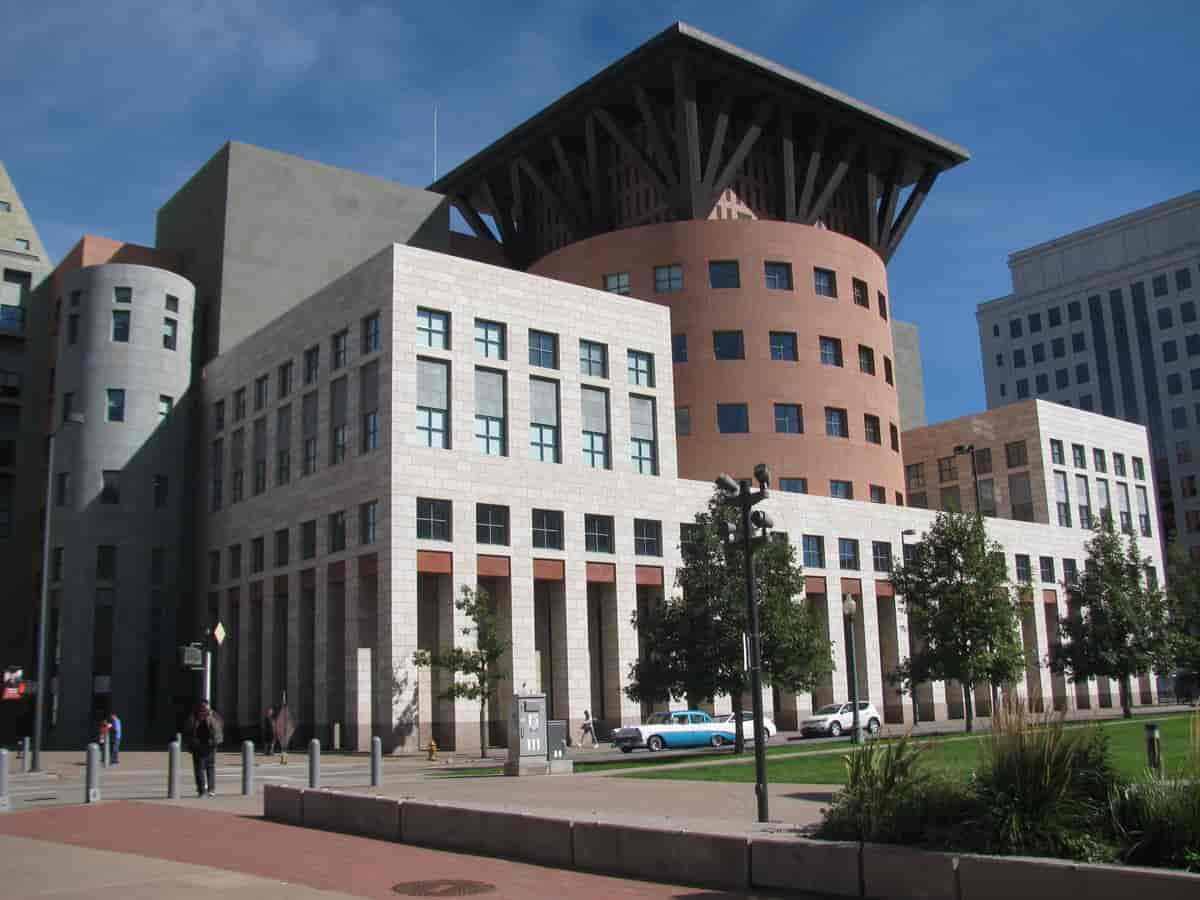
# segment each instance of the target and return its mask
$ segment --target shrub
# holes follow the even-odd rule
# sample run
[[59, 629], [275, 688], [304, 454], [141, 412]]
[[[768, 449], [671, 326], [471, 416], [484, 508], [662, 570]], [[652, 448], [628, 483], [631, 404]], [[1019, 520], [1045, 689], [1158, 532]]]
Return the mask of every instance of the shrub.
[[1179, 779], [1151, 777], [1113, 789], [1109, 802], [1112, 825], [1120, 847], [1119, 858], [1126, 863], [1138, 865], [1183, 868], [1200, 872], [1200, 780], [1195, 777]]

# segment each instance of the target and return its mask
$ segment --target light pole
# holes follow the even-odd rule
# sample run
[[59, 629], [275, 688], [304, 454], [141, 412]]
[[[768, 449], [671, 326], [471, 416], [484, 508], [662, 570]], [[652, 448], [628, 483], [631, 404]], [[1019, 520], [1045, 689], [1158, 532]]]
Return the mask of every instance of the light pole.
[[[738, 482], [725, 473], [715, 480], [723, 502], [737, 508], [740, 514], [748, 613], [749, 641], [750, 645], [748, 657], [754, 726], [757, 807], [759, 823], [769, 821], [761, 678], [760, 635], [757, 594], [754, 572], [752, 528], [767, 530], [774, 525], [769, 515], [760, 510], [750, 513], [753, 506], [769, 497], [770, 471], [766, 464], [755, 465], [754, 476], [761, 488], [757, 491], [751, 490], [749, 481]], [[729, 528], [724, 536], [728, 540], [735, 537]], [[739, 721], [735, 727], [742, 728]]]
[[[911, 685], [913, 720], [914, 728], [919, 722], [919, 705], [916, 682], [914, 680]], [[905, 538], [917, 535], [916, 529], [902, 529], [901, 536], [901, 557], [902, 565], [907, 565], [906, 546]], [[910, 658], [913, 650], [913, 641], [910, 629], [909, 632]]]
[[47, 651], [48, 633], [51, 520], [54, 503], [53, 490], [56, 435], [67, 425], [82, 425], [85, 419], [81, 413], [75, 412], [67, 415], [60, 426], [50, 433], [48, 447], [48, 471], [45, 495], [46, 505], [42, 553], [42, 566], [37, 647], [37, 691], [35, 697], [35, 717], [31, 752], [30, 771], [40, 771], [40, 754], [44, 727], [46, 696], [49, 686]]
[[851, 742], [855, 744], [861, 744], [861, 731], [857, 680], [854, 618], [857, 611], [857, 604], [852, 595], [848, 595], [843, 603], [843, 608], [849, 672], [851, 702], [853, 713], [853, 718]]
[[982, 516], [978, 477], [975, 454], [975, 447], [973, 443], [965, 445], [961, 444], [954, 446], [954, 452], [956, 456], [961, 455], [968, 455], [970, 459], [971, 475], [972, 477], [976, 516]]

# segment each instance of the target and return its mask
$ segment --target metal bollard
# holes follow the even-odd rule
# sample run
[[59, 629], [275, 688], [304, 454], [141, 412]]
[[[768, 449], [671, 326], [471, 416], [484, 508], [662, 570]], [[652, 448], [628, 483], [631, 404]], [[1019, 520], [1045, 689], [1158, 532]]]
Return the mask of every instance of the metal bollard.
[[342, 748], [341, 743], [341, 722], [333, 722], [333, 738], [332, 749], [339, 752]]
[[27, 774], [30, 770], [31, 764], [31, 739], [29, 736], [22, 738], [21, 743], [22, 772]]
[[92, 803], [99, 802], [101, 798], [99, 779], [100, 757], [100, 746], [94, 742], [87, 745], [86, 774], [84, 803]]
[[178, 744], [181, 749], [183, 746], [182, 736], [181, 733], [177, 732], [174, 739], [176, 744]]
[[370, 775], [370, 786], [377, 787], [381, 786], [382, 754], [382, 742], [380, 736], [373, 736], [371, 744]]
[[242, 795], [252, 795], [254, 792], [254, 742], [247, 740], [242, 743]]
[[8, 811], [11, 807], [11, 803], [9, 795], [9, 754], [7, 750], [0, 748], [0, 812]]
[[168, 782], [167, 795], [168, 799], [177, 799], [179, 795], [180, 763], [180, 744], [173, 740], [168, 747]]
[[1163, 763], [1161, 753], [1160, 729], [1158, 723], [1149, 723], [1145, 725], [1146, 745], [1148, 766], [1158, 778], [1163, 778]]
[[314, 737], [310, 742], [309, 747], [309, 756], [308, 758], [309, 766], [308, 788], [317, 790], [320, 786], [320, 741]]

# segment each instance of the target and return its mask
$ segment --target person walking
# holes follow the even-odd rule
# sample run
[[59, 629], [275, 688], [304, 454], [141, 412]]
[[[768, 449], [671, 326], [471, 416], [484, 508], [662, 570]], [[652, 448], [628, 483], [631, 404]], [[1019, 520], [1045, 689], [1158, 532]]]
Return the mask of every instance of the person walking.
[[273, 707], [268, 707], [265, 712], [262, 724], [262, 745], [266, 756], [272, 756], [278, 743], [275, 733], [275, 711]]
[[114, 766], [119, 764], [119, 753], [122, 736], [122, 724], [120, 719], [115, 712], [111, 712], [108, 718], [110, 726], [111, 753], [110, 764]]
[[595, 722], [591, 717], [589, 711], [585, 709], [583, 713], [584, 719], [581, 728], [581, 746], [584, 738], [590, 738], [592, 747], [598, 747], [598, 741], [595, 729]]
[[185, 725], [185, 739], [192, 754], [194, 774], [198, 797], [215, 796], [215, 753], [223, 739], [223, 732], [220, 718], [207, 701], [200, 701]]

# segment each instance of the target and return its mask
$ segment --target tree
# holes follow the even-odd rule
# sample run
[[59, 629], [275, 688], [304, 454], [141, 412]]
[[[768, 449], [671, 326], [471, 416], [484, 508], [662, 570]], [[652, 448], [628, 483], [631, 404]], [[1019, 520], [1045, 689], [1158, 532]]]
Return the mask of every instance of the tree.
[[1200, 679], [1200, 561], [1192, 558], [1184, 548], [1173, 544], [1168, 553], [1168, 583], [1171, 623], [1171, 632], [1174, 643], [1175, 667], [1179, 674], [1187, 677], [1189, 690], [1194, 692]]
[[441, 669], [451, 674], [453, 681], [440, 695], [445, 699], [472, 699], [478, 701], [481, 756], [487, 759], [487, 707], [489, 699], [499, 680], [497, 668], [499, 661], [509, 649], [510, 643], [501, 638], [496, 621], [496, 613], [492, 608], [486, 591], [462, 585], [460, 598], [455, 602], [456, 609], [471, 621], [460, 630], [464, 637], [475, 636], [475, 648], [451, 647], [440, 653], [420, 649], [413, 654], [414, 665]]
[[974, 731], [973, 691], [975, 684], [1012, 682], [1024, 668], [1024, 657], [1018, 634], [1017, 608], [1009, 588], [1003, 552], [998, 543], [989, 540], [982, 516], [941, 512], [921, 541], [913, 545], [912, 560], [896, 568], [892, 576], [895, 592], [902, 597], [916, 649], [889, 679], [911, 692], [918, 683], [933, 680], [955, 680], [962, 684], [966, 732]]
[[[681, 548], [683, 564], [677, 571], [676, 583], [682, 594], [634, 614], [633, 623], [642, 641], [642, 655], [630, 670], [626, 694], [635, 701], [660, 701], [685, 697], [692, 708], [721, 694], [730, 694], [737, 723], [741, 722], [743, 693], [749, 686], [749, 676], [744, 667], [743, 636], [747, 629], [743, 544], [726, 545], [720, 536], [722, 523], [738, 521], [738, 513], [714, 495], [706, 511], [696, 514]], [[760, 543], [754, 554], [760, 622], [762, 680], [798, 692], [812, 689], [821, 675], [832, 669], [830, 645], [809, 603], [801, 599], [805, 582], [790, 542], [756, 538]], [[745, 748], [741, 727], [734, 728], [737, 753]]]
[[1131, 717], [1131, 680], [1134, 675], [1171, 666], [1170, 607], [1163, 593], [1147, 582], [1144, 572], [1151, 560], [1141, 557], [1135, 538], [1130, 534], [1124, 546], [1110, 519], [1104, 518], [1096, 527], [1094, 536], [1087, 544], [1088, 554], [1084, 571], [1074, 586], [1067, 586], [1074, 610], [1060, 623], [1061, 645], [1050, 661], [1055, 671], [1069, 672], [1073, 683], [1092, 677], [1109, 677], [1119, 680], [1123, 716]]

